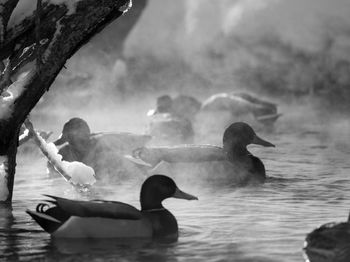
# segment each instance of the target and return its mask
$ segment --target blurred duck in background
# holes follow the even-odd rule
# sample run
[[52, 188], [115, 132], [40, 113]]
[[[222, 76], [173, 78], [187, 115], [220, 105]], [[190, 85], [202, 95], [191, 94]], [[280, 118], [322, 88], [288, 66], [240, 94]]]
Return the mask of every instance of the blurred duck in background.
[[201, 102], [200, 102], [195, 98], [191, 96], [185, 95], [180, 94], [173, 99], [173, 110], [174, 114], [180, 117], [186, 118], [192, 122], [194, 121], [197, 114], [200, 111], [201, 107]]
[[[54, 143], [57, 146], [63, 146], [59, 149], [58, 154], [62, 155], [62, 160], [70, 162], [76, 161], [81, 162], [88, 166], [92, 167], [95, 171], [97, 180], [118, 181], [124, 178], [128, 178], [137, 176], [144, 177], [146, 174], [143, 168], [128, 160], [124, 156], [132, 153], [133, 149], [144, 146], [152, 138], [147, 135], [141, 135], [129, 133], [91, 133], [90, 129], [86, 121], [80, 118], [75, 117], [65, 123], [61, 135]], [[51, 164], [48, 163], [49, 176], [56, 176], [57, 174]]]
[[185, 179], [191, 180], [191, 178], [197, 181], [205, 181], [244, 186], [251, 184], [259, 184], [264, 182], [266, 178], [265, 166], [259, 158], [253, 155], [247, 150], [247, 146], [251, 144], [260, 145], [266, 147], [274, 147], [274, 145], [260, 138], [248, 124], [242, 122], [238, 122], [230, 125], [225, 131], [223, 135], [223, 147], [208, 145], [186, 145], [153, 147], [145, 147], [135, 150], [133, 156], [149, 164], [155, 168], [150, 173], [166, 172], [178, 178], [178, 175], [186, 175]]
[[304, 246], [304, 251], [307, 261], [312, 262], [345, 262], [350, 261], [350, 215], [347, 222], [339, 223], [328, 223], [323, 225], [309, 233], [306, 238]]
[[157, 145], [168, 145], [192, 143], [194, 138], [194, 130], [191, 122], [194, 118], [200, 107], [200, 102], [193, 98], [188, 96], [181, 95], [173, 99], [168, 95], [164, 95], [157, 98], [156, 107], [157, 108], [149, 110], [147, 114], [150, 118], [148, 129], [148, 133], [153, 137], [152, 144]]
[[277, 112], [277, 105], [260, 99], [253, 95], [248, 93], [242, 92], [238, 92], [236, 93], [221, 93], [213, 95], [204, 101], [201, 108], [201, 112], [217, 112], [219, 113], [223, 111], [230, 113], [230, 121], [247, 121], [248, 117], [253, 115], [253, 119], [257, 122], [261, 124], [266, 128], [271, 128], [274, 124], [277, 119], [282, 115]]

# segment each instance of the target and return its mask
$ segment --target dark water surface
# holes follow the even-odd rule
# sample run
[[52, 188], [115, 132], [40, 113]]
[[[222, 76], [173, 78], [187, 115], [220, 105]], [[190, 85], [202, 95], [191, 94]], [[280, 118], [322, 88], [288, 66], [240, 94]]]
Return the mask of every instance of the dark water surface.
[[316, 128], [294, 131], [277, 131], [263, 136], [276, 144], [277, 148], [266, 148], [250, 147], [251, 151], [263, 160], [270, 178], [263, 186], [244, 188], [218, 187], [207, 184], [192, 184], [177, 182], [180, 188], [199, 197], [199, 201], [187, 201], [171, 199], [165, 201], [164, 205], [177, 217], [180, 229], [178, 242], [164, 243], [140, 240], [127, 241], [109, 240], [71, 240], [53, 241], [25, 212], [26, 208], [34, 209], [37, 203], [43, 198], [42, 194], [52, 194], [70, 198], [89, 199], [99, 198], [124, 201], [139, 207], [138, 199], [141, 181], [123, 183], [119, 185], [107, 186], [88, 193], [79, 193], [61, 179], [48, 179], [45, 175], [45, 160], [39, 155], [36, 161], [26, 159], [19, 157], [12, 212], [5, 208], [0, 208], [0, 260], [67, 261], [253, 261], [303, 261], [302, 247], [305, 235], [320, 224], [332, 221], [345, 221], [348, 215], [350, 204], [350, 160], [349, 129], [347, 124], [348, 129], [333, 133], [325, 133]]

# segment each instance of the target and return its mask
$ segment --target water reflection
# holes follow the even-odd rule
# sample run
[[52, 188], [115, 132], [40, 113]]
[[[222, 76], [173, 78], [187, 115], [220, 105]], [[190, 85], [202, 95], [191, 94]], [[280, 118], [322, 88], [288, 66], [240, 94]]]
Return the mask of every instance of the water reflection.
[[0, 248], [1, 252], [0, 253], [5, 257], [7, 257], [13, 259], [18, 259], [18, 253], [12, 248], [18, 246], [17, 234], [16, 233], [13, 229], [12, 227], [15, 223], [15, 219], [12, 213], [12, 208], [10, 205], [4, 204], [0, 204], [0, 237], [1, 241], [0, 242], [3, 243]]
[[[75, 258], [81, 261], [81, 260], [90, 258], [111, 259], [116, 260], [126, 258], [131, 261], [166, 261], [173, 256], [172, 249], [177, 244], [157, 242], [145, 239], [120, 240], [116, 239], [101, 239], [97, 240], [89, 239], [52, 239], [49, 243], [46, 248], [50, 256]], [[83, 257], [80, 255], [84, 254]]]

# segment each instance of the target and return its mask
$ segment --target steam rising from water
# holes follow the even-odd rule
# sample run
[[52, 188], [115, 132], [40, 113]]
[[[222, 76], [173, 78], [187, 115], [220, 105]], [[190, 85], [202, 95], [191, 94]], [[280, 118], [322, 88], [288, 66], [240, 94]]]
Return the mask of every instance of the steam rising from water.
[[[137, 26], [128, 39], [125, 52], [127, 57], [152, 57], [159, 61], [188, 66], [191, 74], [195, 74], [202, 79], [201, 83], [207, 88], [248, 88], [262, 92], [294, 92], [300, 94], [315, 93], [322, 96], [332, 93], [334, 100], [350, 95], [346, 87], [350, 82], [349, 76], [350, 68], [349, 60], [350, 48], [350, 3], [345, 0], [330, 1], [322, 0], [295, 1], [269, 0], [262, 1], [256, 0], [226, 1], [162, 1], [152, 0]], [[183, 85], [198, 87], [196, 83], [192, 84], [191, 80]], [[149, 64], [141, 69], [148, 70]]]
[[[98, 47], [106, 44], [106, 35], [96, 37], [70, 60], [40, 104], [36, 108], [33, 113], [39, 120], [59, 133], [64, 122], [70, 117], [79, 116], [87, 119], [93, 130], [102, 131], [109, 130], [142, 132], [147, 124], [146, 111], [154, 106], [157, 95], [182, 93], [195, 96], [202, 101], [213, 93], [232, 91], [242, 89], [256, 92], [279, 103], [286, 118], [295, 108], [289, 104], [291, 100], [294, 105], [307, 104], [307, 111], [313, 110], [309, 103], [315, 103], [307, 95], [324, 98], [321, 103], [322, 107], [328, 104], [350, 104], [349, 86], [350, 82], [350, 2], [346, 0], [298, 0], [294, 1], [282, 0], [224, 0], [218, 1], [200, 0], [150, 0], [143, 14], [125, 42], [124, 56], [116, 61], [114, 56], [105, 52]], [[42, 115], [48, 108], [51, 115], [46, 118]], [[69, 106], [62, 107], [62, 100]], [[100, 33], [110, 34], [111, 30]], [[136, 120], [134, 112], [138, 112]]]

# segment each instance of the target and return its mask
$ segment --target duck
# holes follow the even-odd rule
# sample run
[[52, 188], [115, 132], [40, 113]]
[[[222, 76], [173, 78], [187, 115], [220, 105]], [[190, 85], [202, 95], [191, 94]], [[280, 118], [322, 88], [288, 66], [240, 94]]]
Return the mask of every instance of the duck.
[[153, 145], [187, 143], [192, 143], [194, 138], [194, 132], [191, 120], [184, 115], [180, 113], [178, 105], [178, 100], [176, 100], [177, 107], [174, 107], [174, 102], [172, 98], [168, 95], [164, 95], [157, 98], [157, 102], [156, 109], [149, 110], [147, 114], [150, 118], [147, 133], [153, 137], [152, 141]]
[[265, 101], [249, 93], [245, 92], [234, 92], [230, 93], [221, 93], [215, 94], [211, 96], [202, 103], [201, 111], [207, 112], [210, 111], [226, 111], [231, 114], [231, 118], [244, 117], [248, 115], [252, 115], [255, 120], [265, 126], [272, 126], [275, 122], [282, 114], [277, 113], [277, 105], [273, 103]]
[[[126, 132], [114, 133], [92, 133], [88, 124], [84, 119], [77, 117], [73, 117], [64, 124], [62, 132], [58, 139], [53, 142], [56, 146], [60, 147], [58, 154], [62, 155], [62, 160], [70, 162], [77, 161], [89, 166], [95, 170], [97, 180], [106, 182], [115, 181], [119, 181], [124, 178], [128, 178], [133, 174], [137, 174], [143, 178], [147, 175], [143, 168], [127, 160], [124, 156], [132, 153], [132, 150], [144, 145], [151, 140], [151, 136], [143, 134], [135, 134]], [[48, 163], [48, 175], [53, 178], [59, 176], [50, 163]]]
[[[42, 228], [54, 238], [153, 238], [178, 239], [178, 224], [174, 215], [162, 206], [162, 201], [168, 198], [176, 198], [188, 200], [199, 200], [196, 196], [191, 195], [179, 189], [174, 180], [167, 176], [161, 174], [157, 174], [147, 178], [143, 183], [141, 189], [140, 198], [141, 210], [123, 202], [99, 200], [89, 201], [71, 200], [55, 196], [47, 195], [50, 199], [43, 203], [38, 204], [35, 211], [25, 210]], [[48, 203], [53, 204], [50, 208]]]
[[[191, 173], [196, 178], [204, 177], [205, 173], [213, 179], [218, 179], [220, 175], [226, 180], [228, 179], [234, 183], [240, 185], [245, 185], [255, 183], [263, 183], [266, 179], [266, 174], [265, 167], [262, 161], [247, 150], [247, 146], [251, 144], [260, 145], [266, 147], [275, 147], [275, 145], [259, 137], [255, 132], [251, 126], [244, 122], [235, 122], [226, 128], [223, 135], [223, 146], [221, 147], [210, 145], [183, 145], [155, 147], [145, 147], [134, 150], [133, 157], [143, 161], [153, 167], [152, 172], [156, 171], [164, 162], [172, 164], [179, 164], [188, 170], [187, 173]], [[192, 164], [196, 164], [196, 166], [191, 167]], [[170, 167], [170, 173], [173, 167]]]
[[337, 223], [333, 222], [327, 223], [317, 228], [307, 235], [304, 244], [303, 252], [308, 262], [341, 262], [350, 261], [350, 215], [346, 222]]
[[85, 120], [79, 117], [73, 117], [64, 124], [61, 134], [53, 143], [57, 146], [63, 146], [60, 151], [64, 159], [68, 161], [72, 158], [75, 160], [84, 158], [88, 151], [90, 151], [89, 147], [93, 147], [97, 142], [99, 146], [108, 147], [113, 146], [114, 150], [124, 154], [130, 154], [133, 149], [144, 145], [151, 140], [152, 136], [144, 134], [135, 134], [128, 132], [104, 132], [92, 133], [88, 124]]
[[200, 110], [202, 103], [194, 97], [192, 96], [181, 94], [179, 94], [173, 98], [168, 95], [162, 95], [157, 98], [156, 107], [155, 109], [150, 109], [147, 114], [149, 117], [156, 114], [167, 113], [175, 115], [179, 117], [188, 119], [193, 121], [196, 115]]
[[201, 102], [194, 97], [189, 95], [179, 94], [173, 98], [173, 108], [174, 114], [190, 120], [190, 121], [194, 121], [197, 114], [200, 110], [201, 106]]

